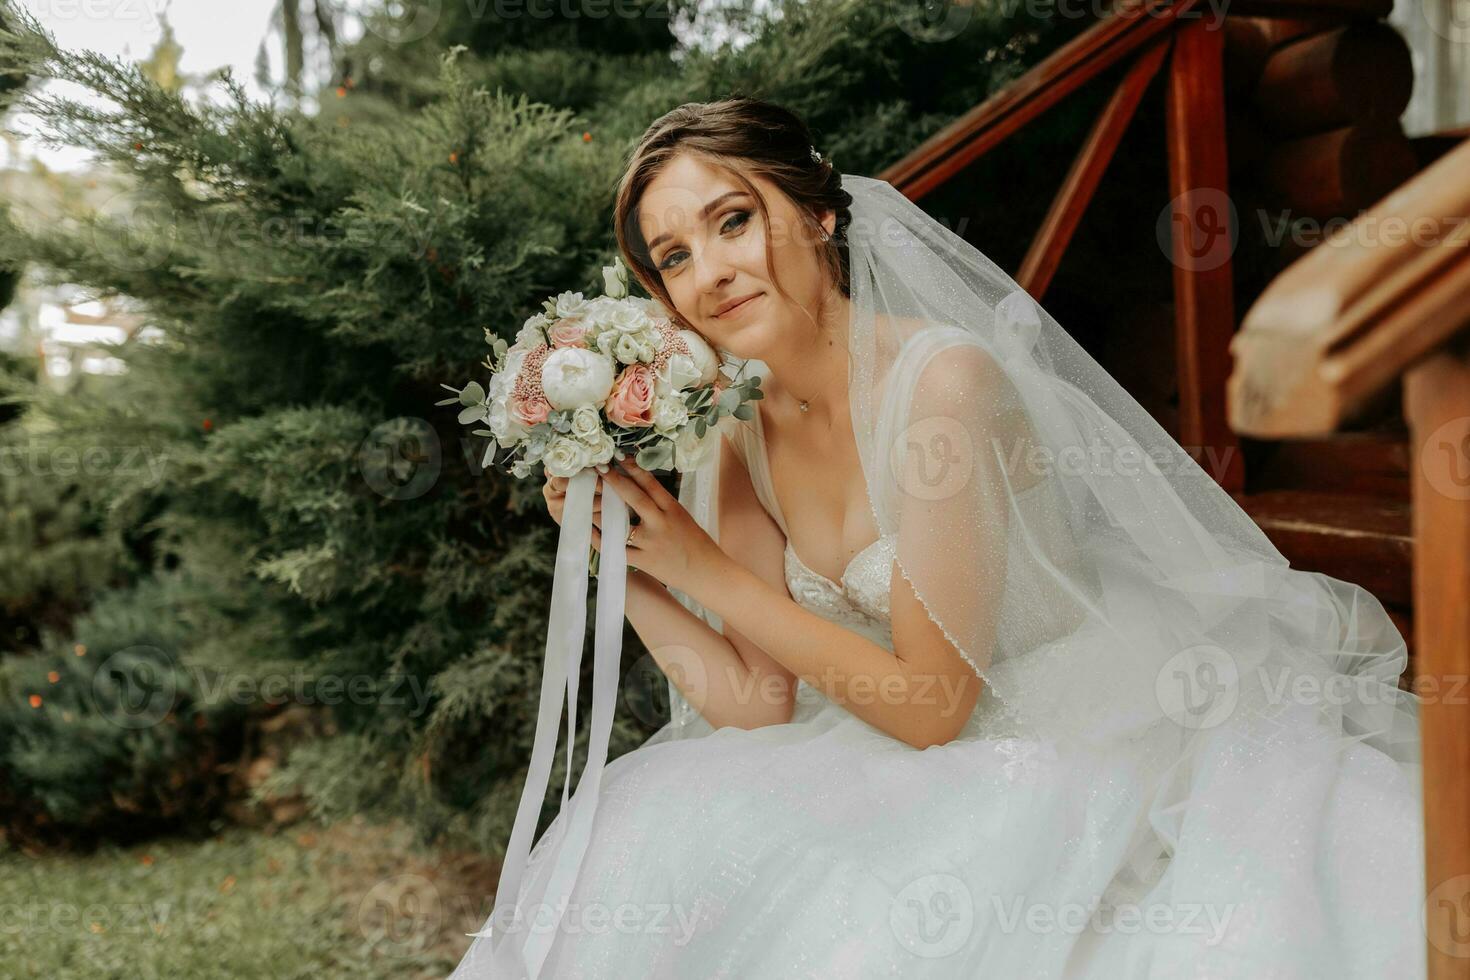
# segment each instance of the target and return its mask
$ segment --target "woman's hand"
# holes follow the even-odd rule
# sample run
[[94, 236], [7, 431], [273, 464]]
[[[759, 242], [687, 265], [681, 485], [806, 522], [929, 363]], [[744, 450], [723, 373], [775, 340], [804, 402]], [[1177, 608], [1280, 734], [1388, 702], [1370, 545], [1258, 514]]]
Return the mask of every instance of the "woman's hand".
[[[543, 496], [546, 501], [549, 513], [557, 524], [561, 526], [565, 503], [566, 491], [569, 481], [568, 477], [554, 477], [546, 472], [546, 482], [543, 487]], [[594, 523], [599, 519], [601, 510], [601, 480], [596, 483], [593, 506]]]
[[730, 559], [670, 492], [662, 486], [651, 472], [642, 469], [629, 457], [621, 461], [610, 461], [608, 472], [598, 477], [599, 495], [593, 518], [593, 547], [601, 552], [601, 486], [604, 479], [628, 505], [633, 539], [626, 552], [628, 564], [650, 574], [665, 584], [690, 594], [697, 592], [697, 583], [712, 581], [721, 573], [721, 562]]

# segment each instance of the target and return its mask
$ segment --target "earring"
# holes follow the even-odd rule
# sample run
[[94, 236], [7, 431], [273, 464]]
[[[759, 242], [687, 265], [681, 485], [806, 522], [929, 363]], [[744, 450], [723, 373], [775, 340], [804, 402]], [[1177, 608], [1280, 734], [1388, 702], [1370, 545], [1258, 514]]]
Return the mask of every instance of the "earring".
[[830, 235], [825, 231], [823, 231], [820, 236], [821, 241], [825, 242], [830, 239]]

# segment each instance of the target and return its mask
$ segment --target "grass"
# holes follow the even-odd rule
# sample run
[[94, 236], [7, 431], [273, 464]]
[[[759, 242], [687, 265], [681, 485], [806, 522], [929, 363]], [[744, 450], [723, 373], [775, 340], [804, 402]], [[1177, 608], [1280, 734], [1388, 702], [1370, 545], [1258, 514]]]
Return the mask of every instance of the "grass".
[[451, 971], [493, 907], [494, 866], [474, 856], [443, 854], [415, 849], [403, 827], [372, 826], [359, 819], [330, 827], [302, 823], [274, 836], [236, 826], [204, 842], [162, 841], [128, 848], [110, 847], [87, 856], [28, 856], [12, 851], [0, 856], [0, 974], [7, 978], [158, 980], [289, 980], [293, 978], [350, 977], [356, 980], [440, 980]]

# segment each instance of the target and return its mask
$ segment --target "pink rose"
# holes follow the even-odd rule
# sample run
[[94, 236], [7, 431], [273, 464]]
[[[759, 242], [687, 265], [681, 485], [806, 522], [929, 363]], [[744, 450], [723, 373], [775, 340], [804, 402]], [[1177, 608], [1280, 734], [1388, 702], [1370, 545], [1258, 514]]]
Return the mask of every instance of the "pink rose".
[[556, 321], [548, 331], [553, 348], [578, 347], [586, 347], [585, 337], [588, 327], [586, 322], [578, 318], [569, 318]]
[[510, 407], [513, 415], [528, 426], [536, 425], [547, 420], [550, 409], [550, 404], [544, 397], [534, 398], [519, 396], [513, 396], [510, 400]]
[[650, 365], [636, 363], [626, 367], [618, 377], [605, 403], [605, 411], [609, 420], [618, 425], [626, 427], [647, 427], [653, 424], [652, 412], [655, 394], [654, 389], [655, 377]]

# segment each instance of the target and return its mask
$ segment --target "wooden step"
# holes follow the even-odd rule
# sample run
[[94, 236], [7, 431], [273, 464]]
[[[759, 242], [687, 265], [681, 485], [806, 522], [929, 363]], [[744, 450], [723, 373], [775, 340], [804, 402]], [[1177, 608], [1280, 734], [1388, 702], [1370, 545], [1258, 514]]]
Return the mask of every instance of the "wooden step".
[[1406, 612], [1412, 605], [1412, 563], [1413, 549], [1411, 507], [1406, 501], [1356, 494], [1293, 490], [1277, 490], [1237, 495], [1236, 499], [1295, 568], [1319, 572], [1363, 586], [1383, 603]]

